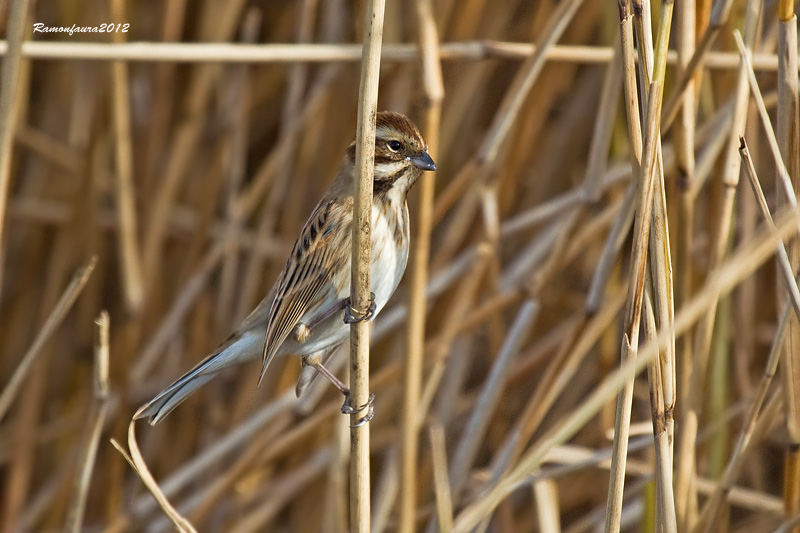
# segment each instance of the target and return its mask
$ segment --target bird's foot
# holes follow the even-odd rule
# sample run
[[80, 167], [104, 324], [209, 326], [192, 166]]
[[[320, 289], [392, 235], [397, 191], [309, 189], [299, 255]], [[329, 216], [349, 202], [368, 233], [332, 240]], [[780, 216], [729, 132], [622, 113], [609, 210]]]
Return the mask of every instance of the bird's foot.
[[370, 303], [366, 313], [354, 313], [351, 304], [350, 298], [345, 299], [345, 309], [344, 322], [347, 324], [352, 324], [371, 319], [374, 315], [376, 310], [375, 293], [370, 292]]
[[374, 402], [375, 398], [374, 394], [370, 393], [366, 404], [354, 408], [350, 404], [350, 394], [348, 391], [345, 395], [344, 403], [341, 409], [341, 412], [346, 415], [350, 415], [359, 413], [367, 409], [367, 413], [354, 424], [349, 427], [353, 428], [360, 427], [369, 422], [374, 416]]

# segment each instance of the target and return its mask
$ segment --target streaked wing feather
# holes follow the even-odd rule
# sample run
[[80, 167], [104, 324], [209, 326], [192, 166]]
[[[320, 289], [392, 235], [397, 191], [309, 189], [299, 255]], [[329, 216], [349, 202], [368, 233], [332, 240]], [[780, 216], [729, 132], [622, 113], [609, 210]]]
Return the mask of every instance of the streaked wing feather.
[[320, 305], [320, 297], [324, 295], [326, 283], [330, 283], [335, 270], [341, 267], [341, 262], [336, 259], [342, 257], [339, 248], [345, 246], [349, 249], [351, 210], [329, 201], [320, 204], [311, 215], [293, 249], [286, 267], [279, 280], [277, 293], [271, 308], [264, 352], [264, 369], [268, 366], [278, 350], [302, 316], [315, 306]]

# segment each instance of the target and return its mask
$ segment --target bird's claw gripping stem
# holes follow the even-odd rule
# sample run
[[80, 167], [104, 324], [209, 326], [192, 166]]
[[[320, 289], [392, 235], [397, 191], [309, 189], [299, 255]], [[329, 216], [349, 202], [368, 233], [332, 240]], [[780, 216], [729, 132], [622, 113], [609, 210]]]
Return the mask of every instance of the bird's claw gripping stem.
[[351, 304], [350, 298], [347, 298], [345, 304], [345, 309], [344, 322], [347, 324], [352, 324], [357, 323], [371, 319], [374, 315], [376, 310], [375, 293], [371, 292], [370, 295], [370, 304], [365, 314], [357, 313], [354, 314]]
[[350, 415], [360, 413], [366, 409], [367, 411], [366, 415], [358, 420], [355, 424], [351, 425], [350, 428], [357, 428], [362, 426], [369, 422], [374, 416], [374, 402], [375, 398], [374, 394], [370, 393], [367, 403], [356, 408], [352, 407], [350, 404], [350, 394], [349, 392], [345, 394], [344, 404], [341, 409], [341, 412], [346, 415]]

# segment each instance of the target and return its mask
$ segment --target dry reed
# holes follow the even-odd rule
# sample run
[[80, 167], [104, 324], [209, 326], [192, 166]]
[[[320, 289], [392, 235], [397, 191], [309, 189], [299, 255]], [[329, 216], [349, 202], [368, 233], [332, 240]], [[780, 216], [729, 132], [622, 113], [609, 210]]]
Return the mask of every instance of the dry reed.
[[[336, 0], [166, 1], [154, 7], [120, 0], [63, 3], [13, 1], [0, 13], [2, 76], [0, 84], [0, 455], [0, 528], [5, 531], [169, 531], [499, 531], [690, 531], [790, 531], [800, 524], [797, 363], [798, 188], [797, 19], [793, 0], [702, 0], [673, 2], [428, 0], [385, 3]], [[421, 127], [439, 169], [422, 180], [410, 196], [412, 251], [406, 279], [372, 327], [358, 326], [360, 359], [354, 368], [341, 348], [329, 367], [354, 379], [352, 404], [365, 404], [368, 387], [377, 397], [374, 420], [352, 431], [339, 411], [341, 396], [320, 379], [302, 400], [293, 395], [300, 364], [292, 357], [276, 361], [259, 389], [257, 364], [227, 371], [198, 391], [156, 428], [128, 425], [135, 409], [214, 348], [269, 289], [308, 213], [331, 182], [347, 144], [359, 133], [359, 155], [369, 161], [369, 117], [376, 108], [405, 112]], [[129, 22], [128, 33], [39, 33], [31, 26], [94, 26]], [[371, 81], [359, 99], [359, 64]], [[353, 306], [364, 305], [367, 292], [356, 290]]]
[[[363, 30], [363, 47], [359, 93], [355, 152], [354, 195], [352, 238], [351, 296], [349, 303], [355, 316], [367, 316], [370, 301], [371, 226], [373, 197], [373, 170], [375, 151], [375, 118], [377, 113], [381, 50], [383, 40], [384, 0], [371, 0], [366, 7]], [[369, 533], [371, 524], [370, 437], [370, 426], [366, 423], [371, 419], [372, 410], [369, 387], [369, 360], [370, 356], [369, 323], [362, 320], [350, 325], [350, 395], [347, 397], [354, 412], [351, 416], [350, 473], [350, 532]], [[366, 413], [362, 411], [364, 407], [368, 409]]]

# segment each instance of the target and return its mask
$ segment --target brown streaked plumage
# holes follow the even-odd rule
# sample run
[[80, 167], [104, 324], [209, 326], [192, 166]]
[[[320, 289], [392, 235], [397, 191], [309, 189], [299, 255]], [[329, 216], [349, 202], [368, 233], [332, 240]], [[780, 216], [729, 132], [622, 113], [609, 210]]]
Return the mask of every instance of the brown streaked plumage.
[[[345, 301], [349, 297], [351, 234], [355, 161], [355, 143], [347, 149], [340, 171], [331, 187], [309, 217], [290, 253], [286, 266], [270, 292], [233, 333], [215, 352], [137, 411], [135, 419], [149, 417], [151, 425], [159, 422], [189, 395], [224, 368], [263, 356], [262, 378], [274, 356], [293, 354], [302, 356], [303, 368], [297, 387], [298, 396], [304, 392], [319, 370], [345, 393], [347, 388], [322, 366], [327, 355], [349, 335], [349, 328], [345, 321]], [[373, 318], [383, 308], [402, 278], [408, 258], [409, 220], [406, 202], [407, 194], [423, 171], [436, 169], [419, 131], [408, 118], [398, 113], [380, 112], [376, 118], [376, 131], [372, 218], [371, 289], [375, 296]]]

